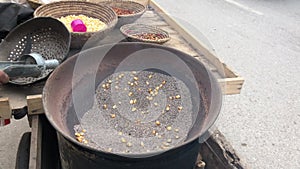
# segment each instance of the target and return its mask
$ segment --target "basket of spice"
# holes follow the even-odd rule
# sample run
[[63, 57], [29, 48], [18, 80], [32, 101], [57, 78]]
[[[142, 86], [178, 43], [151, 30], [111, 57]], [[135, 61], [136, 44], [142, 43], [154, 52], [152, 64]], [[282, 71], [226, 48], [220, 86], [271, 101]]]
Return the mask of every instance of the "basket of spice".
[[47, 4], [38, 7], [34, 13], [34, 17], [49, 16], [57, 19], [64, 23], [65, 25], [71, 33], [71, 48], [81, 48], [88, 40], [93, 41], [98, 41], [104, 38], [115, 26], [117, 24], [118, 18], [116, 14], [112, 8], [108, 6], [94, 3], [90, 2], [76, 1], [62, 1], [58, 2], [54, 2]]
[[121, 0], [115, 1], [111, 0], [113, 1], [104, 1], [100, 2], [100, 4], [104, 4], [109, 6], [113, 8], [113, 10], [117, 13], [118, 17], [118, 22], [116, 27], [120, 27], [125, 24], [133, 23], [134, 22], [143, 15], [147, 8], [146, 6], [140, 3], [132, 1]]
[[169, 36], [168, 32], [154, 26], [147, 25], [141, 24], [126, 24], [121, 27], [120, 30], [123, 35], [126, 36], [129, 41], [143, 42], [156, 43], [161, 44], [166, 42], [170, 40], [170, 36]]

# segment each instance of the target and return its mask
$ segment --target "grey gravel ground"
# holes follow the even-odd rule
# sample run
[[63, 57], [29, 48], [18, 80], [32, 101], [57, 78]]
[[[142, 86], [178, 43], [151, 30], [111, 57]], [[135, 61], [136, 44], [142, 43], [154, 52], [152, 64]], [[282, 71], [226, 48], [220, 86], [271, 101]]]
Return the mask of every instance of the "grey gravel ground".
[[187, 1], [179, 0], [173, 3], [163, 0], [155, 0], [172, 15], [193, 24], [208, 40], [212, 45], [214, 50], [221, 59], [245, 78], [245, 82], [241, 95], [230, 96], [226, 96], [224, 102], [222, 111], [216, 125], [221, 131], [249, 166], [249, 168], [264, 169], [280, 169], [284, 168], [295, 169], [300, 168], [300, 91], [300, 11], [300, 1], [294, 0], [204, 0], [206, 1], [192, 0]]

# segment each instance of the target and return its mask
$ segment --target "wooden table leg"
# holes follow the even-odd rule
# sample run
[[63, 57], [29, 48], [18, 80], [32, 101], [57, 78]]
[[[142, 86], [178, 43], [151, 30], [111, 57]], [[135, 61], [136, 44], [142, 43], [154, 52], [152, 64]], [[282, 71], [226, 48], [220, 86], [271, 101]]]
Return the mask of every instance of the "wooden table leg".
[[32, 115], [32, 121], [31, 140], [30, 149], [29, 168], [31, 169], [41, 169], [41, 162], [42, 144], [42, 126], [39, 115]]

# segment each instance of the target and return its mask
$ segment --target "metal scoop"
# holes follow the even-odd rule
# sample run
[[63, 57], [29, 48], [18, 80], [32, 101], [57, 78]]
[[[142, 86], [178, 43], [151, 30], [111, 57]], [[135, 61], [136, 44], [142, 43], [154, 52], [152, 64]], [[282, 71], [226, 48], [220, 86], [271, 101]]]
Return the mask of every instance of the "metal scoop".
[[27, 77], [39, 77], [45, 69], [54, 69], [59, 65], [59, 61], [57, 59], [45, 60], [40, 54], [36, 53], [31, 53], [29, 54], [23, 55], [16, 61], [0, 61], [0, 70], [3, 70], [10, 78], [11, 79]]

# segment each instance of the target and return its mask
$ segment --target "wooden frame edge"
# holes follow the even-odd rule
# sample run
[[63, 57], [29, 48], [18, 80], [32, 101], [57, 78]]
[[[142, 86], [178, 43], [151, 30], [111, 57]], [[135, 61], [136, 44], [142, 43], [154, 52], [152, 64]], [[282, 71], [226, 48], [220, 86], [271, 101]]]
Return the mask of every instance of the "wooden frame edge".
[[149, 3], [150, 6], [157, 11], [160, 16], [172, 27], [195, 49], [197, 53], [201, 53], [212, 65], [216, 67], [218, 74], [226, 76], [219, 80], [221, 87], [222, 85], [223, 93], [226, 94], [230, 95], [235, 94], [240, 94], [244, 82], [244, 78], [240, 77], [237, 73], [233, 72], [230, 68], [212, 53], [210, 52], [206, 46], [189, 33], [189, 31], [182, 27], [181, 24], [176, 21], [166, 13], [166, 11], [159, 5], [154, 1], [152, 0]]
[[44, 110], [42, 100], [42, 94], [37, 94], [39, 95], [29, 95], [26, 97], [27, 101], [28, 111], [28, 115], [44, 114]]
[[9, 98], [7, 97], [3, 97], [5, 98], [0, 98], [0, 119], [10, 119], [12, 115], [12, 109], [10, 105]]

